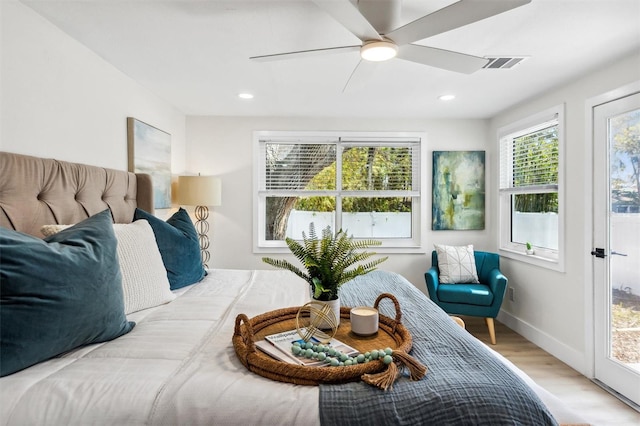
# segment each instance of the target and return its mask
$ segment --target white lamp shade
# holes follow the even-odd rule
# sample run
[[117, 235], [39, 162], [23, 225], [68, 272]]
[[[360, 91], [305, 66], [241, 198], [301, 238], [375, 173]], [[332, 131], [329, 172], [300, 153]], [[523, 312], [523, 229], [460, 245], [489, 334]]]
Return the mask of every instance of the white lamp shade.
[[178, 192], [177, 201], [179, 204], [195, 206], [221, 206], [221, 179], [211, 176], [178, 176]]

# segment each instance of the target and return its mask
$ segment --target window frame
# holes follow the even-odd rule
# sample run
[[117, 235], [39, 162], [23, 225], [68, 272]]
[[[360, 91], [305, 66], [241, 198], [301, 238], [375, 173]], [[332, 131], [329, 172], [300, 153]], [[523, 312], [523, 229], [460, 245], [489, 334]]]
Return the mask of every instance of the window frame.
[[[264, 160], [261, 155], [261, 142], [271, 140], [275, 142], [306, 143], [337, 143], [336, 156], [339, 166], [342, 160], [342, 145], [351, 145], [355, 142], [364, 142], [375, 139], [376, 144], [381, 142], [405, 144], [409, 142], [418, 143], [420, 152], [416, 167], [412, 172], [417, 175], [418, 191], [411, 191], [418, 194], [412, 196], [411, 238], [373, 238], [381, 241], [382, 245], [374, 251], [381, 253], [425, 253], [424, 245], [426, 241], [427, 219], [426, 164], [426, 143], [427, 137], [425, 132], [396, 132], [324, 131], [253, 131], [253, 253], [288, 253], [289, 249], [283, 240], [264, 240], [265, 233], [266, 197], [270, 195], [303, 195], [299, 191], [267, 191], [261, 189], [261, 178], [264, 172]], [[307, 191], [303, 194], [311, 196], [334, 195], [338, 193], [343, 197], [356, 196], [363, 197], [380, 195], [386, 191], [336, 191]], [[342, 211], [336, 205], [336, 228], [340, 228]], [[336, 180], [340, 179], [341, 172], [338, 166]]]
[[[498, 166], [498, 198], [499, 252], [502, 256], [564, 273], [565, 267], [565, 179], [564, 173], [565, 153], [565, 104], [560, 104], [505, 126], [499, 128], [497, 132], [497, 141], [499, 157]], [[548, 188], [544, 190], [533, 188], [517, 190], [510, 189], [506, 190], [500, 188], [503, 164], [503, 144], [507, 141], [534, 131], [545, 123], [550, 122], [556, 118], [558, 129], [558, 180], [557, 184], [558, 204], [558, 250], [535, 247], [535, 254], [527, 256], [525, 243], [515, 243], [511, 241], [512, 229], [512, 195], [516, 194], [549, 192]]]

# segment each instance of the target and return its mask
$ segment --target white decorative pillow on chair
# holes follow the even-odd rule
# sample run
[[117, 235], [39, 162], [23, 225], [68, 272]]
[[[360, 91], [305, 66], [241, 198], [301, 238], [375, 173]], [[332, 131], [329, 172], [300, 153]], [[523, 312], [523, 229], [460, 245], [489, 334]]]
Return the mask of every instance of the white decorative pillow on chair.
[[437, 253], [439, 273], [439, 283], [479, 283], [476, 268], [473, 245], [461, 246], [451, 246], [434, 244]]

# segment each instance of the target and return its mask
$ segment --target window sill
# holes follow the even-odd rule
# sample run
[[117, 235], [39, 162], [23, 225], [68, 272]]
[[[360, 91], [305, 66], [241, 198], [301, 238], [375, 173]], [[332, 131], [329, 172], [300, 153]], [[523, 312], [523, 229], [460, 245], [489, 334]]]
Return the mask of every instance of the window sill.
[[554, 270], [560, 272], [564, 272], [564, 267], [561, 261], [557, 258], [552, 258], [546, 257], [536, 254], [529, 255], [517, 250], [505, 248], [500, 248], [499, 251], [500, 255], [506, 258], [512, 259], [547, 269]]

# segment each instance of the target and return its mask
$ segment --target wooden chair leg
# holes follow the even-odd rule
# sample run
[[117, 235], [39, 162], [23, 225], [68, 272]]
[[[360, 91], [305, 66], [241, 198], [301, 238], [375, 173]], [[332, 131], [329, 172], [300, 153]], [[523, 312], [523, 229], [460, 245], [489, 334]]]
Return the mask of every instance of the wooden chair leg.
[[485, 318], [485, 321], [488, 327], [490, 338], [491, 344], [495, 345], [496, 343], [495, 328], [494, 319], [492, 318]]
[[458, 325], [464, 329], [466, 328], [465, 325], [464, 321], [459, 317], [455, 316], [450, 316]]

